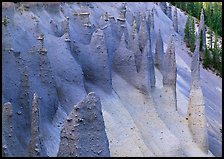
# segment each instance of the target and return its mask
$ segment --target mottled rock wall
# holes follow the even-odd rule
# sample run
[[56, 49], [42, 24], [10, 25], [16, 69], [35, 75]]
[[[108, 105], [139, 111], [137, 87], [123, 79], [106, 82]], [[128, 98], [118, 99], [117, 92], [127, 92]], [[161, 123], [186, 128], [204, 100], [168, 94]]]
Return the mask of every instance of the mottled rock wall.
[[60, 145], [58, 153], [58, 157], [109, 157], [110, 155], [109, 147], [109, 143], [106, 135], [104, 122], [102, 114], [102, 111], [100, 99], [95, 93], [91, 92], [88, 96], [77, 104], [64, 122], [64, 125], [61, 131], [60, 138]]

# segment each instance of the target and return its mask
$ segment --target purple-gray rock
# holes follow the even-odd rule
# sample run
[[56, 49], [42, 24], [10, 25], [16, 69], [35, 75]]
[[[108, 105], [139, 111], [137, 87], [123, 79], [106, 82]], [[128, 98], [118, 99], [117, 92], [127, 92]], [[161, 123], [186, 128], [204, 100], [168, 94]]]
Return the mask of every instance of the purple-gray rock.
[[97, 29], [93, 34], [89, 45], [85, 45], [79, 44], [79, 48], [77, 45], [78, 50], [75, 50], [81, 52], [77, 54], [77, 58], [78, 60], [81, 64], [82, 69], [84, 73], [85, 80], [90, 81], [98, 86], [104, 91], [108, 93], [110, 93], [112, 89], [112, 83], [111, 74], [110, 61], [105, 42], [103, 30], [99, 29]]
[[177, 9], [175, 6], [173, 17], [173, 25], [174, 29], [178, 34], [178, 18], [177, 13]]
[[[138, 72], [137, 73], [136, 66], [135, 61], [136, 61], [134, 52], [133, 51], [126, 48], [125, 45], [124, 35], [123, 35], [119, 46], [114, 55], [113, 60], [113, 70], [117, 73], [124, 79], [129, 83], [141, 91], [146, 93], [150, 93], [151, 89], [150, 80], [150, 66], [154, 66], [151, 64], [149, 67], [149, 60], [150, 56], [148, 57], [149, 50], [146, 49], [146, 47], [144, 48], [142, 56], [142, 61], [140, 64], [140, 68]], [[133, 43], [134, 46], [132, 47], [136, 47], [139, 45], [135, 43]], [[151, 67], [151, 69], [153, 68], [154, 70], [154, 67]], [[148, 46], [148, 42], [147, 45], [145, 46]]]
[[175, 50], [175, 46], [174, 42], [173, 35], [172, 36], [166, 50], [164, 61], [163, 79], [163, 84], [166, 85], [176, 85], [176, 75], [177, 77], [176, 72], [177, 72], [176, 67]]
[[53, 34], [57, 37], [61, 37], [63, 35], [63, 31], [60, 24], [59, 26], [55, 21], [56, 20], [51, 19], [50, 22], [50, 27]]
[[155, 7], [154, 7], [151, 12], [151, 17], [150, 15], [151, 21], [151, 25], [150, 25], [152, 29], [150, 30], [153, 31], [154, 29], [154, 16], [156, 12], [157, 14]]
[[136, 67], [137, 72], [139, 72], [141, 65], [142, 58], [142, 54], [139, 48], [139, 42], [138, 38], [139, 39], [137, 31], [137, 25], [136, 20], [134, 17], [132, 27], [130, 35], [129, 44], [130, 50], [134, 52], [135, 65]]
[[200, 22], [199, 26], [200, 30], [199, 28], [200, 34], [202, 30], [202, 52], [205, 52], [206, 46], [206, 34], [204, 20], [204, 10], [203, 7], [201, 11]]
[[61, 131], [60, 138], [60, 144], [58, 153], [58, 157], [110, 157], [109, 144], [108, 139], [106, 134], [100, 99], [94, 92], [90, 92], [86, 98], [85, 98], [76, 105], [75, 105], [73, 110], [66, 119], [70, 119], [64, 121], [64, 125]]
[[[150, 38], [147, 42], [146, 47], [145, 45], [146, 49], [145, 47], [146, 54], [146, 58], [149, 60], [145, 62], [148, 63], [148, 67], [147, 70], [149, 70], [149, 75], [148, 73], [149, 77], [150, 83], [151, 88], [155, 87], [156, 80], [155, 77], [154, 61], [153, 59], [151, 47], [151, 40]], [[144, 59], [144, 56], [143, 57]]]
[[160, 71], [161, 73], [163, 69], [164, 54], [163, 41], [161, 35], [160, 28], [159, 31], [157, 35], [156, 43], [155, 54], [155, 65]]
[[27, 156], [24, 147], [21, 145], [20, 144], [17, 138], [15, 133], [14, 126], [12, 118], [13, 114], [12, 109], [12, 104], [9, 102], [8, 102], [4, 104], [2, 108], [2, 148], [3, 154], [1, 155], [8, 157], [22, 157]]
[[198, 89], [200, 86], [200, 67], [199, 56], [199, 52], [200, 42], [199, 35], [197, 32], [196, 37], [196, 45], [192, 59], [191, 66], [191, 89]]
[[[140, 17], [140, 12], [138, 11], [136, 12], [134, 12], [134, 17], [136, 24], [137, 34], [139, 32], [141, 20]], [[132, 24], [133, 24], [133, 23], [132, 22]]]
[[159, 5], [162, 10], [166, 15], [167, 13], [167, 6], [166, 2], [159, 2]]
[[148, 36], [146, 28], [146, 16], [143, 12], [141, 18], [141, 23], [139, 33], [139, 48], [141, 52], [142, 53], [146, 45], [148, 38]]
[[172, 21], [172, 9], [170, 5], [167, 6], [166, 14]]
[[29, 153], [28, 151], [30, 157], [36, 157], [47, 156], [46, 152], [46, 148], [45, 150], [42, 139], [40, 132], [40, 113], [39, 108], [38, 97], [36, 93], [34, 93], [33, 97], [32, 106], [31, 123], [30, 136], [30, 140], [28, 148]]
[[177, 70], [175, 54], [175, 48], [174, 39], [174, 35], [171, 35], [171, 38], [166, 50], [164, 61], [162, 75], [163, 73], [163, 84], [164, 86], [168, 86], [172, 88], [174, 93], [174, 99], [176, 111], [177, 109], [176, 92], [176, 86], [177, 74]]

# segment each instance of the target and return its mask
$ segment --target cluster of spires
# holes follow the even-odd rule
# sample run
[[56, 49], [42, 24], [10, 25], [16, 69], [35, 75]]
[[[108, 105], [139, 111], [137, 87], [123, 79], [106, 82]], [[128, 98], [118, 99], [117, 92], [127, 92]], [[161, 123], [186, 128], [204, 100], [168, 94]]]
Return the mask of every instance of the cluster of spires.
[[[145, 84], [149, 91], [155, 86], [155, 77], [154, 64], [159, 70], [163, 76], [163, 84], [166, 85], [171, 86], [176, 93], [176, 72], [175, 49], [174, 39], [173, 35], [172, 35], [165, 54], [164, 53], [163, 42], [160, 29], [156, 40], [155, 59], [153, 59], [151, 48], [150, 29], [154, 29], [154, 21], [153, 23], [154, 12], [152, 12], [150, 24], [148, 37], [146, 33], [148, 28], [146, 25], [147, 21], [146, 20], [145, 15], [142, 15], [141, 24], [138, 34], [136, 20], [134, 17], [132, 28], [132, 31], [130, 37], [130, 44], [133, 44], [130, 50], [134, 52], [136, 71], [140, 76], [141, 70], [148, 73], [141, 73], [145, 76], [150, 76], [145, 79], [149, 80], [149, 84]], [[42, 144], [39, 127], [39, 116], [38, 97], [34, 93], [32, 105], [31, 126], [31, 132], [29, 148], [29, 156], [41, 156], [46, 155], [44, 150], [41, 145]], [[194, 126], [197, 121], [193, 119], [198, 116], [198, 112], [192, 112], [195, 107], [199, 106], [201, 113], [204, 113], [204, 104], [203, 102], [198, 105], [194, 105], [191, 101], [188, 110], [189, 127], [192, 132], [194, 132], [192, 136], [197, 136], [194, 133], [201, 133], [203, 137], [199, 138], [195, 137], [195, 142], [206, 152], [208, 151], [206, 129], [200, 129]], [[196, 46], [193, 57], [191, 68], [191, 93], [197, 90], [201, 91], [200, 84], [200, 74], [199, 51], [199, 33], [197, 35]], [[13, 136], [11, 139], [17, 138], [14, 132], [13, 132], [11, 103], [4, 103], [3, 110], [3, 124], [7, 126], [3, 127], [3, 133]], [[44, 47], [44, 38], [43, 34], [38, 35], [38, 39], [41, 43], [41, 47], [40, 52], [48, 52]], [[177, 17], [177, 11], [175, 7], [174, 16], [174, 28], [176, 32], [178, 32]], [[204, 24], [203, 12], [201, 15], [201, 20], [198, 33], [202, 30], [204, 33]], [[122, 10], [119, 18], [121, 21], [125, 21], [125, 10]], [[66, 42], [70, 42], [69, 33], [69, 29], [65, 30], [68, 35], [65, 40]], [[202, 120], [206, 123], [204, 115], [200, 115]], [[106, 21], [110, 18], [106, 12], [105, 17]], [[7, 153], [5, 146], [2, 149], [5, 154]], [[190, 101], [193, 100], [194, 96], [190, 96]], [[67, 28], [69, 24], [67, 18], [66, 28]], [[124, 41], [124, 36], [122, 36], [121, 41]], [[205, 124], [201, 127], [205, 128]], [[149, 70], [143, 70], [143, 68], [147, 69]], [[146, 60], [143, 62], [144, 58]]]

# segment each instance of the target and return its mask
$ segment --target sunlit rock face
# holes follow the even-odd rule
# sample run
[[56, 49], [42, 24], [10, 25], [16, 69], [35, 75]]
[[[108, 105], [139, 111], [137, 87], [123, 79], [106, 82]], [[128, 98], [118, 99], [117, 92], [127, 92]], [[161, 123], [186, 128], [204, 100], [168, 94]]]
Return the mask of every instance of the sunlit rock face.
[[77, 104], [64, 122], [64, 125], [61, 131], [60, 136], [60, 144], [59, 148], [58, 157], [74, 157], [72, 156], [79, 157], [110, 157], [109, 144], [105, 131], [105, 127], [102, 114], [102, 108], [101, 104], [100, 99], [95, 93], [92, 92], [87, 95], [88, 96]]
[[53, 2], [49, 3], [37, 2], [4, 2], [2, 7], [3, 11], [2, 34], [2, 60], [3, 64], [2, 71], [2, 140], [2, 150], [3, 156], [10, 157], [47, 157], [69, 157], [150, 156], [165, 156], [169, 157], [178, 156], [213, 156], [209, 150], [215, 150], [214, 141], [208, 142], [215, 137], [215, 142], [220, 148], [219, 135], [213, 133], [219, 128], [218, 122], [213, 120], [214, 111], [206, 113], [206, 103], [218, 101], [203, 93], [203, 89], [212, 89], [208, 85], [215, 83], [213, 77], [206, 85], [200, 86], [204, 80], [210, 75], [208, 71], [201, 69], [202, 73], [200, 78], [198, 43], [192, 58], [187, 54], [187, 49], [182, 40], [182, 35], [178, 34], [182, 31], [187, 17], [179, 10], [165, 2], [158, 3], [148, 2], [119, 3], [113, 2]]

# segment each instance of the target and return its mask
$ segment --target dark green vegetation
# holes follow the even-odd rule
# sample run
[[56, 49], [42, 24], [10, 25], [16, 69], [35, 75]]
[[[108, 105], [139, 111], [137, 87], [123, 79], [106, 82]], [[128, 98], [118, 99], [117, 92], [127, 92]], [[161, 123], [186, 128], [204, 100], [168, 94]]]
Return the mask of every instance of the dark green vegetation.
[[195, 47], [195, 42], [196, 38], [195, 33], [195, 26], [194, 19], [190, 16], [189, 15], [185, 26], [185, 31], [184, 31], [185, 33], [184, 40], [186, 43], [187, 47], [189, 47], [192, 53], [194, 51]]
[[[222, 77], [222, 42], [218, 42], [219, 36], [223, 35], [222, 34], [222, 3], [220, 2], [171, 2], [172, 5], [175, 5], [182, 10], [189, 14], [188, 17], [185, 28], [185, 34], [184, 39], [186, 43], [187, 47], [189, 47], [192, 53], [194, 50], [196, 37], [195, 39], [194, 16], [199, 21], [202, 8], [204, 9], [204, 13], [205, 13], [204, 17], [207, 33], [208, 34], [207, 39], [208, 43], [206, 47], [206, 51], [203, 54], [204, 56], [202, 60], [202, 63], [205, 68], [208, 68], [215, 72]], [[201, 52], [202, 44], [202, 31], [200, 34], [200, 50]]]
[[198, 19], [200, 19], [200, 13], [202, 8], [204, 8], [205, 14], [205, 25], [207, 25], [209, 27], [220, 36], [222, 36], [222, 2], [169, 2], [173, 5], [177, 5], [176, 6], [190, 15], [195, 17]]

